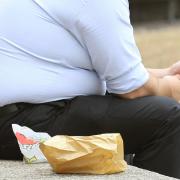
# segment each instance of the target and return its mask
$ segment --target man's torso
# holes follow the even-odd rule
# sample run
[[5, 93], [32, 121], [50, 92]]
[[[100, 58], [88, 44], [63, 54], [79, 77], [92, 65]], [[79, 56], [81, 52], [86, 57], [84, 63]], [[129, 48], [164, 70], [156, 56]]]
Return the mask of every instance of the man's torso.
[[101, 81], [93, 70], [89, 56], [86, 50], [78, 40], [76, 40], [70, 32], [66, 30], [65, 24], [68, 23], [68, 18], [73, 18], [66, 15], [66, 11], [68, 8], [67, 1], [63, 1], [57, 5], [64, 7], [65, 5], [67, 9], [64, 9], [64, 18], [62, 15], [64, 25], [60, 24], [53, 18], [53, 14], [36, 2], [32, 0], [21, 0], [17, 1], [7, 0], [1, 0], [0, 7], [0, 82], [1, 86], [0, 101], [0, 106], [16, 102], [25, 102], [38, 103], [63, 99], [71, 98], [78, 95], [101, 94], [105, 94], [105, 83]]

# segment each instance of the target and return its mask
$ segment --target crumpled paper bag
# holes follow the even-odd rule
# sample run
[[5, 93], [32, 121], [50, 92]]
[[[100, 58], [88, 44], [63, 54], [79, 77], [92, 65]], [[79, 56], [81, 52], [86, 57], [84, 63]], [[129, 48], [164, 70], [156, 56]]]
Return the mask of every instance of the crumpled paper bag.
[[23, 155], [24, 159], [25, 162], [30, 164], [32, 163], [36, 163], [47, 162], [47, 160], [39, 148], [39, 145], [40, 143], [45, 141], [50, 138], [50, 135], [46, 133], [36, 132], [35, 132], [29, 128], [25, 126], [20, 126], [16, 124], [12, 124], [12, 128], [15, 135], [17, 139], [20, 149], [20, 150]]
[[43, 143], [40, 143], [40, 148], [46, 157], [48, 161], [51, 165], [53, 169], [56, 173], [75, 173], [98, 174], [109, 174], [121, 172], [126, 170], [128, 164], [124, 160], [123, 141], [120, 134], [100, 134], [102, 135], [86, 136], [67, 136], [61, 135], [53, 137]]

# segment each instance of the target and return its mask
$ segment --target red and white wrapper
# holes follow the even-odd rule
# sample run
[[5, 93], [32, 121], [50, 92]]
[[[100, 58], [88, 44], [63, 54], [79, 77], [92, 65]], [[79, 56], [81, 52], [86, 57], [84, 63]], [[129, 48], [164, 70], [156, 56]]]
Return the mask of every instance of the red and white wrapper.
[[32, 163], [36, 163], [47, 162], [47, 160], [41, 151], [39, 147], [39, 144], [43, 142], [44, 142], [50, 138], [51, 138], [49, 134], [47, 133], [38, 132], [34, 132], [33, 130], [29, 128], [24, 126], [20, 126], [16, 124], [12, 124], [12, 128], [15, 135], [17, 139], [20, 149], [20, 150], [24, 157], [24, 161], [27, 163], [31, 164]]

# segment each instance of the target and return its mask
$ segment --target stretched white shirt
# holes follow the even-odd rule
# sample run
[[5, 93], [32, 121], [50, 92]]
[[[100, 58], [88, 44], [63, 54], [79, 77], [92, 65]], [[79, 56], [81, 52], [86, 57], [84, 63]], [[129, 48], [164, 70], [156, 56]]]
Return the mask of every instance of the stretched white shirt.
[[122, 94], [133, 91], [143, 85], [149, 79], [148, 74], [141, 62], [141, 57], [134, 40], [133, 31], [129, 18], [129, 7], [128, 0], [26, 0], [20, 0], [16, 1], [10, 0], [1, 0], [0, 3], [0, 95], [0, 107], [11, 103], [22, 102], [39, 103], [72, 98], [79, 95], [104, 95], [106, 91]]

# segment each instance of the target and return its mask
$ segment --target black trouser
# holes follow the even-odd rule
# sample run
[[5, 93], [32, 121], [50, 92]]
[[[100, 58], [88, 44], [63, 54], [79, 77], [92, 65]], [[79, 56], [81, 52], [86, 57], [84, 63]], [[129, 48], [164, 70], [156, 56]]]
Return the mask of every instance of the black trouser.
[[22, 157], [20, 152], [14, 135], [12, 131], [11, 124], [16, 123], [20, 125], [24, 125], [29, 127], [36, 131], [48, 132], [51, 136], [59, 134], [74, 135], [90, 135], [104, 133], [121, 133], [124, 143], [126, 154], [135, 154], [134, 163], [135, 166], [154, 171], [167, 175], [180, 178], [180, 105], [170, 98], [162, 97], [146, 97], [133, 100], [124, 100], [116, 97], [110, 96], [80, 96], [66, 102], [66, 104], [63, 108], [54, 103], [32, 104], [25, 104], [23, 103], [17, 104], [18, 110], [0, 118], [0, 159], [21, 159]]

